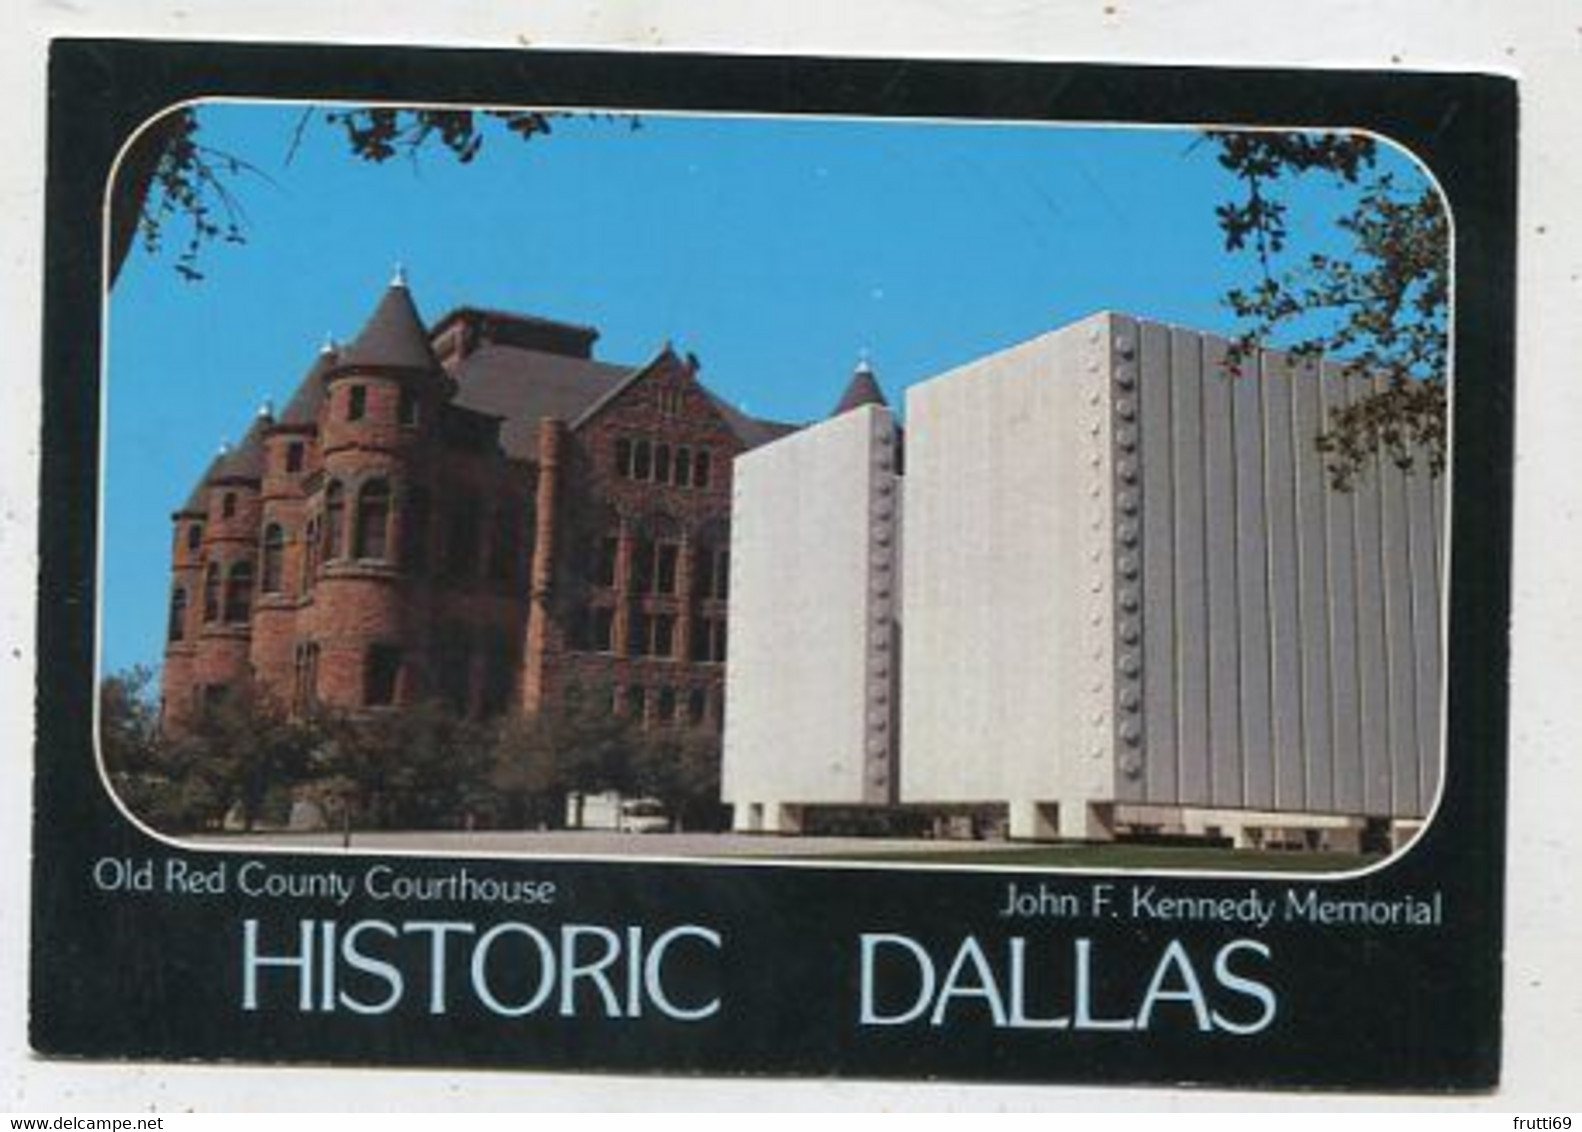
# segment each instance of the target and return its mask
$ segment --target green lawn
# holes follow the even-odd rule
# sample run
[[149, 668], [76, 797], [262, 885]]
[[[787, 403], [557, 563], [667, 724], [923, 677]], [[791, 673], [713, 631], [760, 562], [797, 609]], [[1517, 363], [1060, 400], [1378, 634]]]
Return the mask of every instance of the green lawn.
[[1086, 869], [1198, 870], [1245, 872], [1340, 872], [1364, 867], [1381, 859], [1373, 854], [1239, 850], [1212, 848], [1116, 844], [1090, 845], [1007, 845], [1003, 848], [961, 850], [937, 849], [856, 854], [840, 858], [882, 864], [915, 863]]

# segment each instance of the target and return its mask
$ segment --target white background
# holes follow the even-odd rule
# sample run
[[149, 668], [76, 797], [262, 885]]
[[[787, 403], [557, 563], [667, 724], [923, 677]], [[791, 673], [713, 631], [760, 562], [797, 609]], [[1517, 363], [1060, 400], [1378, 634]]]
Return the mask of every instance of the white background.
[[[1571, 966], [1582, 959], [1582, 865], [1575, 816], [1582, 803], [1581, 608], [1576, 583], [1582, 498], [1582, 99], [1582, 2], [1558, 0], [1198, 0], [978, 0], [842, 0], [600, 3], [595, 0], [340, 0], [336, 3], [220, 0], [9, 0], [0, 42], [6, 160], [1, 163], [0, 366], [0, 566], [8, 588], [0, 608], [0, 870], [0, 1108], [16, 1111], [315, 1109], [395, 1110], [602, 1107], [1002, 1108], [1445, 1108], [1577, 1113], [1582, 987]], [[47, 40], [56, 35], [563, 47], [1021, 59], [1480, 70], [1512, 74], [1523, 80], [1519, 385], [1505, 1084], [1491, 1097], [1453, 1101], [1143, 1090], [628, 1079], [606, 1077], [59, 1064], [32, 1059], [25, 1046], [27, 887], [33, 664], [35, 539]]]

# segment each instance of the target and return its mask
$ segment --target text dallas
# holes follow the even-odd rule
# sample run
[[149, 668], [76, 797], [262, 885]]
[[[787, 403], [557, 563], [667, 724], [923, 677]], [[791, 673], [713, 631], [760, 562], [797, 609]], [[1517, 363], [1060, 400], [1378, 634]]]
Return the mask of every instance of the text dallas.
[[[437, 1015], [476, 1010], [504, 1018], [545, 1017], [704, 1023], [722, 1012], [719, 978], [727, 955], [725, 933], [691, 922], [659, 928], [578, 923], [544, 926], [513, 919], [486, 925], [464, 920], [303, 919], [282, 932], [249, 917], [241, 923], [241, 1009], [383, 1016], [399, 1010]], [[1023, 936], [986, 940], [972, 934], [940, 946], [895, 933], [860, 934], [857, 1023], [864, 1028], [987, 1024], [1003, 1030], [1142, 1031], [1164, 1027], [1249, 1036], [1268, 1028], [1278, 1013], [1276, 996], [1266, 979], [1272, 951], [1258, 939], [1235, 939], [1196, 955], [1182, 939], [1166, 939], [1146, 961], [1105, 955], [1104, 944], [1089, 937]]]

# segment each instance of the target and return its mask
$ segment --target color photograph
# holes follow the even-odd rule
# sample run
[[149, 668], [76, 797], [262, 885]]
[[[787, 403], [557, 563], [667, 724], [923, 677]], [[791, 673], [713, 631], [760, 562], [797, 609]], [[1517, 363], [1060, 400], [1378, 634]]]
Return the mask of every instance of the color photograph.
[[1287, 129], [214, 100], [181, 105], [146, 122], [119, 156], [107, 201], [99, 743], [105, 777], [128, 815], [154, 832], [208, 848], [748, 859], [862, 864], [1324, 872], [1366, 870], [1409, 845], [1433, 814], [1442, 782], [1452, 216], [1425, 166], [1388, 137], [1310, 125]]

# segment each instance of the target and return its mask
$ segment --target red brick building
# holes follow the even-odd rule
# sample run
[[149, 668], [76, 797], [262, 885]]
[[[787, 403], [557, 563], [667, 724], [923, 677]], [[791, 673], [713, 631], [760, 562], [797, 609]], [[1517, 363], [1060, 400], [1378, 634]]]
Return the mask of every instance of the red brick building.
[[635, 368], [593, 360], [596, 329], [514, 314], [462, 307], [425, 328], [403, 279], [396, 278], [350, 345], [324, 348], [278, 418], [265, 406], [237, 447], [221, 452], [177, 512], [161, 709], [174, 728], [204, 704], [247, 681], [297, 712], [316, 704], [372, 710], [439, 698], [469, 716], [489, 716], [517, 707], [531, 713], [574, 684], [608, 693], [614, 710], [639, 713], [652, 725], [719, 727], [725, 650], [732, 459], [791, 428], [746, 417], [699, 382], [697, 363], [666, 347]]

